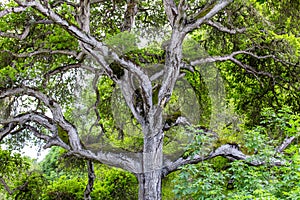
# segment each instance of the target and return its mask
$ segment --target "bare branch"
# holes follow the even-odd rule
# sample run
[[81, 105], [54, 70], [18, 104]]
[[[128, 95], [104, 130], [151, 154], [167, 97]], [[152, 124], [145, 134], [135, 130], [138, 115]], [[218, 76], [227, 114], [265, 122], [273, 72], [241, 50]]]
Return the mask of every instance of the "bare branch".
[[[164, 177], [165, 176], [170, 173], [174, 171], [176, 171], [182, 166], [189, 164], [194, 164], [219, 156], [221, 156], [228, 159], [232, 161], [237, 160], [242, 160], [246, 161], [249, 165], [258, 166], [262, 165], [281, 166], [286, 164], [286, 162], [275, 158], [270, 158], [268, 162], [264, 160], [251, 159], [254, 157], [252, 156], [246, 155], [238, 149], [235, 145], [230, 144], [226, 144], [221, 146], [209, 154], [204, 156], [199, 155], [191, 156], [186, 158], [182, 158], [182, 157], [178, 159], [174, 162], [170, 162], [167, 166], [165, 166], [162, 171]], [[287, 145], [290, 144], [289, 142]]]
[[67, 156], [72, 156], [72, 155], [101, 162], [101, 163], [106, 164], [110, 166], [117, 167], [128, 171], [134, 173], [139, 173], [142, 171], [141, 160], [141, 154], [139, 153], [133, 153], [125, 151], [116, 152], [108, 151], [103, 151], [101, 150], [96, 152], [92, 152], [88, 150], [80, 149], [82, 150], [72, 151], [72, 150], [67, 153]]
[[213, 56], [199, 59], [191, 62], [191, 65], [196, 66], [194, 65], [199, 65], [207, 63], [215, 62], [220, 61], [231, 61], [243, 68], [248, 72], [252, 74], [257, 78], [257, 75], [264, 75], [270, 77], [270, 78], [274, 78], [272, 74], [268, 72], [260, 71], [258, 71], [252, 67], [248, 65], [243, 63], [234, 57], [235, 56], [240, 54], [244, 54], [249, 55], [257, 59], [262, 59], [271, 58], [275, 59], [275, 55], [258, 56], [248, 51], [237, 51], [228, 55], [222, 56]]
[[26, 10], [26, 7], [10, 7], [12, 8], [8, 8], [4, 10], [0, 11], [0, 17], [2, 17], [8, 14], [15, 13], [17, 13], [22, 12]]
[[[17, 123], [9, 123], [5, 125], [4, 126], [4, 127], [0, 129], [0, 141], [2, 141], [4, 137], [5, 137], [9, 134], [17, 127]], [[2, 124], [1, 121], [0, 123]]]
[[192, 31], [197, 28], [202, 24], [213, 17], [216, 14], [221, 10], [223, 9], [231, 3], [234, 1], [232, 0], [223, 0], [221, 1], [215, 1], [211, 4], [209, 4], [206, 6], [200, 11], [193, 16], [192, 19], [189, 20], [184, 30], [187, 33]]
[[276, 150], [278, 153], [282, 153], [294, 140], [296, 137], [294, 136], [290, 137], [287, 137], [284, 141]]
[[53, 75], [55, 74], [62, 73], [69, 70], [69, 69], [73, 69], [80, 68], [81, 66], [80, 62], [79, 64], [73, 64], [69, 65], [61, 66], [53, 70], [49, 71], [46, 75], [47, 76]]
[[13, 125], [17, 123], [18, 124], [22, 125], [30, 121], [35, 122], [36, 122], [41, 125], [48, 129], [52, 132], [54, 133], [56, 132], [56, 128], [52, 120], [46, 116], [41, 113], [35, 112], [27, 112], [29, 113], [21, 114], [19, 115], [7, 120], [1, 121], [0, 120], [0, 124], [6, 125], [11, 124]]
[[55, 23], [51, 20], [45, 20], [47, 19], [43, 20], [39, 20], [30, 22], [30, 25], [43, 24], [53, 24]]
[[195, 67], [193, 65], [183, 62], [182, 61], [180, 68], [191, 72], [195, 72]]
[[[54, 143], [58, 146], [60, 146], [70, 151], [70, 147], [66, 144], [58, 137], [57, 133], [57, 129], [56, 125], [53, 121], [53, 120], [46, 116], [41, 113], [35, 112], [29, 112], [27, 113], [21, 114], [10, 119], [3, 121], [0, 122], [0, 124], [4, 125], [4, 128], [0, 129], [0, 141], [6, 136], [9, 134], [13, 135], [19, 133], [25, 129], [27, 129], [31, 131], [34, 135], [36, 137], [43, 140], [47, 143], [46, 146], [50, 143]], [[46, 135], [41, 133], [38, 129], [29, 124], [31, 123], [29, 122], [34, 122], [37, 124], [41, 125], [53, 133], [53, 136]], [[18, 126], [22, 127], [16, 130], [14, 129]]]
[[215, 28], [222, 32], [228, 33], [231, 34], [244, 33], [246, 30], [246, 28], [236, 29], [230, 29], [226, 27], [224, 27], [221, 23], [210, 21], [212, 20], [209, 20], [204, 23]]
[[272, 74], [268, 72], [260, 71], [258, 71], [252, 67], [246, 64], [245, 64], [234, 58], [233, 58], [230, 60], [239, 66], [243, 68], [249, 73], [252, 74], [259, 82], [259, 79], [257, 75], [263, 75], [267, 76], [271, 78], [274, 78]]
[[108, 64], [105, 60], [106, 56], [116, 61], [133, 73], [135, 73], [142, 82], [142, 86], [150, 102], [151, 87], [151, 83], [149, 79], [145, 73], [141, 69], [131, 62], [120, 58], [117, 54], [109, 49], [102, 43], [98, 41], [93, 37], [87, 33], [81, 30], [76, 26], [69, 23], [59, 15], [52, 10], [44, 6], [36, 1], [25, 2], [20, 0], [16, 0], [17, 3], [22, 6], [28, 7], [32, 6], [33, 7], [55, 22], [63, 27], [70, 33], [75, 36], [78, 40], [85, 44], [84, 48], [89, 54], [93, 56], [100, 65], [104, 67], [108, 75], [115, 80], [113, 76], [113, 73]]
[[45, 141], [46, 144], [45, 144], [43, 148], [45, 149], [50, 148], [50, 147], [56, 145], [54, 146], [59, 146], [67, 150], [70, 150], [71, 148], [68, 144], [64, 143], [58, 136], [58, 135], [53, 134], [55, 135], [51, 137], [47, 135], [43, 134], [36, 128], [30, 125], [26, 124], [25, 123], [24, 127], [29, 130], [34, 134], [34, 136]]
[[45, 142], [49, 141], [53, 138], [55, 137], [51, 137], [47, 135], [43, 134], [36, 128], [30, 125], [26, 124], [25, 123], [24, 127], [29, 130], [34, 134], [34, 136], [45, 141]]
[[37, 1], [27, 1], [15, 0], [20, 6], [29, 7], [33, 7], [47, 17], [51, 19], [54, 23], [58, 24], [63, 27], [70, 33], [74, 36], [81, 41], [94, 48], [96, 48], [101, 51], [102, 54], [105, 55], [107, 54], [107, 48], [100, 42], [99, 42], [93, 37], [79, 29], [78, 27], [70, 23], [59, 15], [49, 8], [44, 6], [40, 3]]
[[179, 126], [189, 126], [191, 125], [187, 118], [182, 116], [179, 116], [174, 123], [169, 124], [167, 123], [164, 124], [163, 131], [166, 131], [174, 127]]
[[[96, 74], [95, 75], [93, 79], [92, 86], [92, 87], [96, 95], [96, 100], [94, 104], [92, 105], [92, 109], [94, 110], [96, 117], [95, 121], [94, 122], [91, 126], [88, 134], [92, 134], [91, 133], [94, 127], [99, 126], [100, 126], [102, 133], [103, 133], [105, 129], [104, 128], [102, 124], [100, 123], [101, 117], [99, 112], [98, 109], [101, 99], [100, 98], [100, 92], [97, 84], [100, 77], [100, 74], [98, 73]], [[87, 114], [90, 112], [90, 109], [88, 109]]]
[[168, 18], [168, 20], [171, 26], [173, 27], [175, 20], [175, 18], [178, 14], [178, 10], [174, 1], [172, 0], [164, 0], [163, 2], [166, 14]]
[[[58, 103], [55, 100], [39, 91], [24, 86], [22, 87], [8, 89], [4, 89], [4, 90], [0, 92], [0, 98], [22, 94], [26, 94], [27, 95], [32, 96], [38, 99], [42, 102], [49, 108], [52, 113], [54, 122], [65, 130], [66, 130], [69, 136], [69, 138], [70, 144], [73, 149], [81, 149], [82, 147], [80, 143], [80, 141], [76, 128], [65, 119], [63, 115], [62, 110]], [[20, 116], [16, 122], [26, 122], [27, 118], [25, 117]], [[42, 119], [38, 119], [42, 121], [38, 121], [40, 122], [45, 122], [45, 125], [49, 125]], [[37, 117], [40, 115], [33, 115], [33, 117]], [[21, 121], [24, 120], [26, 121]]]

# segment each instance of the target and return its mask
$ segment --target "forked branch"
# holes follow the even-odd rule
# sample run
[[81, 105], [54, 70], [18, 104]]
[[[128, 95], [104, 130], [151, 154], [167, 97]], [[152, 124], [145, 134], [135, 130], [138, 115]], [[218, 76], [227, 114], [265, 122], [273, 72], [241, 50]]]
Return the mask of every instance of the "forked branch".
[[[165, 176], [172, 172], [177, 171], [182, 166], [189, 164], [194, 164], [207, 160], [211, 159], [218, 156], [221, 156], [228, 159], [232, 161], [239, 160], [243, 160], [250, 165], [257, 166], [264, 165], [277, 166], [281, 166], [286, 164], [286, 161], [278, 159], [274, 157], [267, 159], [269, 160], [258, 159], [253, 156], [247, 155], [245, 154], [241, 151], [239, 149], [236, 145], [228, 144], [224, 144], [213, 151], [206, 155], [200, 155], [190, 156], [186, 158], [181, 157], [175, 161], [170, 163], [162, 169], [162, 173], [164, 177]], [[296, 137], [291, 137], [284, 140], [284, 142], [277, 148], [277, 152], [280, 153], [284, 151], [292, 142], [295, 138]]]

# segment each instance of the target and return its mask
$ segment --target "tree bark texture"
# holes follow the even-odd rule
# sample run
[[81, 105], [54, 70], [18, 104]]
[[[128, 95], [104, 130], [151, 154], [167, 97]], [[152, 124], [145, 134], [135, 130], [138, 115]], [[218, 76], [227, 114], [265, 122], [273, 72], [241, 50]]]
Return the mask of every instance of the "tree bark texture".
[[161, 198], [161, 170], [155, 170], [153, 171], [142, 173], [136, 175], [138, 179], [139, 185], [139, 200], [160, 200]]

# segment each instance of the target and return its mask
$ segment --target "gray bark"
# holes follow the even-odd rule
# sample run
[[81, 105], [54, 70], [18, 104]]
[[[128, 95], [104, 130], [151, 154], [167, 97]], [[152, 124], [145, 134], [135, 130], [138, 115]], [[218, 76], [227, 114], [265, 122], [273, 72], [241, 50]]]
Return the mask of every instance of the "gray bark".
[[161, 172], [160, 170], [156, 170], [154, 171], [147, 172], [141, 173], [136, 175], [138, 179], [139, 185], [139, 200], [157, 200], [161, 199]]

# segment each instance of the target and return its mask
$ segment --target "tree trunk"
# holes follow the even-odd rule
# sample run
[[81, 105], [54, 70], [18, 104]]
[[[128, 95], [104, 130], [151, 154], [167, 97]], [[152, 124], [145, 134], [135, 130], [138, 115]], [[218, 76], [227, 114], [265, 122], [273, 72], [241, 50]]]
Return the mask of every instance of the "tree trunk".
[[151, 111], [149, 115], [148, 114], [149, 123], [147, 123], [143, 126], [144, 140], [144, 145], [142, 157], [142, 169], [141, 173], [138, 173], [137, 176], [139, 183], [139, 200], [161, 200], [161, 184], [163, 160], [163, 141], [164, 135], [162, 129], [162, 118], [161, 109], [159, 109], [153, 115]]
[[139, 194], [139, 200], [160, 200], [161, 198], [161, 170], [156, 170], [154, 171], [142, 173], [137, 175], [139, 183], [139, 191], [138, 196]]

